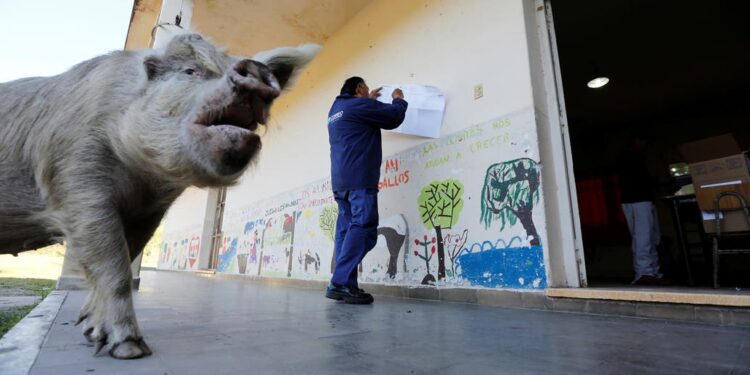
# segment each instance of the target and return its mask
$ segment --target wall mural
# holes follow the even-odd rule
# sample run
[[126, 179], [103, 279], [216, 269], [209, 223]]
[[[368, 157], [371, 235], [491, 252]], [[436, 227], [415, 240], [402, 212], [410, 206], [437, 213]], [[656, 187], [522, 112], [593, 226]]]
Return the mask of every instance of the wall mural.
[[162, 269], [183, 270], [196, 270], [201, 241], [200, 233], [200, 228], [195, 227], [181, 229], [177, 231], [173, 231], [169, 234], [165, 233], [160, 248], [157, 266]]
[[[460, 181], [452, 179], [442, 181], [434, 181], [428, 184], [423, 187], [418, 198], [418, 206], [422, 221], [426, 229], [434, 229], [436, 234], [433, 238], [433, 243], [437, 241], [438, 267], [438, 279], [442, 280], [446, 278], [445, 265], [445, 256], [442, 229], [451, 229], [454, 223], [458, 221], [459, 215], [463, 207], [463, 185]], [[424, 279], [423, 284], [427, 283], [430, 280]], [[431, 282], [435, 281], [433, 276]]]
[[[379, 223], [378, 236], [383, 236], [389, 253], [388, 266], [386, 273], [391, 279], [395, 278], [398, 271], [398, 260], [402, 247], [408, 246], [409, 230], [408, 223], [403, 215], [399, 214], [385, 219], [381, 219]], [[403, 272], [407, 272], [407, 257], [408, 248], [404, 248], [403, 263]]]
[[[545, 229], [540, 186], [540, 167], [536, 161], [534, 112], [529, 108], [429, 141], [384, 159], [379, 186], [380, 221], [377, 244], [360, 265], [360, 281], [408, 285], [437, 285], [475, 287], [537, 289], [546, 287], [543, 247]], [[227, 207], [224, 222], [224, 233], [217, 272], [325, 280], [329, 279], [334, 267], [334, 239], [338, 210], [331, 191], [330, 179], [325, 179], [241, 208]], [[169, 254], [191, 246], [176, 239], [163, 245], [165, 257], [158, 267], [179, 269], [181, 257]]]

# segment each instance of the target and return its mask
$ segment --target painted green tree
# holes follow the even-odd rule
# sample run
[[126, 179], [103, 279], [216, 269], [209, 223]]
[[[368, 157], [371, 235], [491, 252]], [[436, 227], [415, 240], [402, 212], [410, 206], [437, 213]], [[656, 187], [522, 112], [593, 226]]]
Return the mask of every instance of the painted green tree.
[[422, 221], [426, 228], [435, 230], [437, 239], [438, 265], [438, 280], [444, 279], [446, 275], [445, 264], [445, 255], [442, 232], [443, 229], [451, 229], [453, 225], [457, 222], [464, 204], [462, 197], [464, 189], [463, 185], [460, 181], [453, 179], [449, 179], [441, 181], [434, 181], [424, 186], [421, 190], [418, 200], [418, 206]]
[[[336, 227], [338, 216], [338, 209], [337, 205], [329, 204], [324, 207], [321, 212], [319, 218], [319, 224], [322, 231], [325, 236], [335, 243], [335, 237]], [[335, 269], [335, 261], [336, 257], [335, 250], [335, 245], [334, 250], [331, 260], [331, 273], [333, 273]]]
[[508, 225], [515, 225], [519, 220], [527, 234], [527, 238], [531, 236], [530, 243], [534, 247], [541, 243], [532, 218], [533, 206], [539, 202], [540, 175], [538, 165], [533, 159], [522, 158], [491, 165], [487, 170], [484, 185], [482, 190], [481, 211], [481, 220], [488, 230], [496, 220], [500, 222], [500, 231]]
[[325, 206], [324, 206], [319, 216], [319, 225], [323, 233], [326, 237], [332, 241], [335, 241], [335, 234], [336, 226], [338, 215], [338, 209], [336, 205], [330, 204]]

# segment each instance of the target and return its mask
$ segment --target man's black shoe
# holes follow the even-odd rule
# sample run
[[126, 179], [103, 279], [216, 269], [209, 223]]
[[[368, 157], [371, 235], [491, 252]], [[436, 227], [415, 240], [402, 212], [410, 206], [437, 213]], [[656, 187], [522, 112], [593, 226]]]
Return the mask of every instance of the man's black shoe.
[[359, 288], [355, 289], [349, 288], [345, 286], [340, 286], [332, 283], [327, 287], [326, 294], [327, 299], [341, 300], [346, 303], [353, 304], [369, 304], [373, 303], [374, 299], [372, 295]]

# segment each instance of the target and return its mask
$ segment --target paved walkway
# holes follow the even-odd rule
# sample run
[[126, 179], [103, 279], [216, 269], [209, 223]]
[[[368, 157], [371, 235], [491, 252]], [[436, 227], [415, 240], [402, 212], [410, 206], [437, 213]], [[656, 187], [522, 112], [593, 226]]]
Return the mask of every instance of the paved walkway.
[[85, 292], [70, 292], [64, 302], [32, 370], [34, 374], [358, 374], [750, 374], [750, 329], [714, 326], [670, 321], [497, 308], [475, 305], [379, 297], [372, 306], [345, 305], [324, 299], [321, 291], [266, 286], [243, 281], [208, 278], [193, 274], [147, 271], [142, 273], [141, 291], [137, 292], [136, 307], [140, 325], [154, 354], [146, 358], [127, 361], [115, 360], [106, 356], [92, 357], [93, 350], [73, 324], [85, 296]]

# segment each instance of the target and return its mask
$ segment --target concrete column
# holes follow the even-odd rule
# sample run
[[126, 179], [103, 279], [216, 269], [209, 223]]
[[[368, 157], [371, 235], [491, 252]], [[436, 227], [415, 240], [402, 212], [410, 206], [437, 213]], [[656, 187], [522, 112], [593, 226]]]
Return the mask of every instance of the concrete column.
[[545, 166], [542, 170], [542, 186], [547, 221], [556, 224], [547, 226], [547, 238], [544, 246], [548, 285], [552, 287], [579, 287], [586, 286], [586, 278], [578, 212], [577, 198], [575, 189], [565, 106], [562, 84], [557, 57], [557, 48], [549, 0], [524, 0], [523, 4], [527, 37], [531, 79], [541, 164]]
[[62, 268], [61, 275], [57, 280], [56, 289], [69, 290], [87, 289], [88, 287], [85, 282], [85, 278], [81, 270], [76, 267], [74, 263], [70, 258], [68, 250], [66, 251]]
[[[57, 281], [56, 288], [60, 290], [75, 290], [88, 289], [84, 274], [82, 272], [69, 257], [67, 250], [62, 267], [61, 275]], [[136, 291], [139, 287], [140, 281], [140, 266], [142, 258], [142, 253], [131, 263], [131, 270], [133, 277], [133, 287]]]
[[[86, 278], [81, 271], [70, 258], [66, 250], [62, 271], [57, 281], [57, 289], [68, 290], [73, 290], [88, 289], [89, 286], [86, 283]], [[136, 258], [130, 266], [130, 270], [133, 274], [133, 289], [137, 290], [141, 283], [141, 258], [143, 258], [143, 253]]]
[[131, 270], [133, 277], [132, 286], [134, 290], [138, 290], [140, 285], [140, 274], [141, 264], [143, 256], [143, 251], [133, 261], [131, 265]]
[[[213, 244], [214, 243], [213, 238], [217, 223], [217, 220], [220, 220], [223, 210], [219, 211], [219, 205], [221, 202], [222, 193], [221, 189], [213, 188], [209, 188], [208, 193], [204, 217], [198, 262], [198, 269], [209, 269], [211, 265], [211, 260]], [[217, 224], [221, 227], [221, 222]]]

